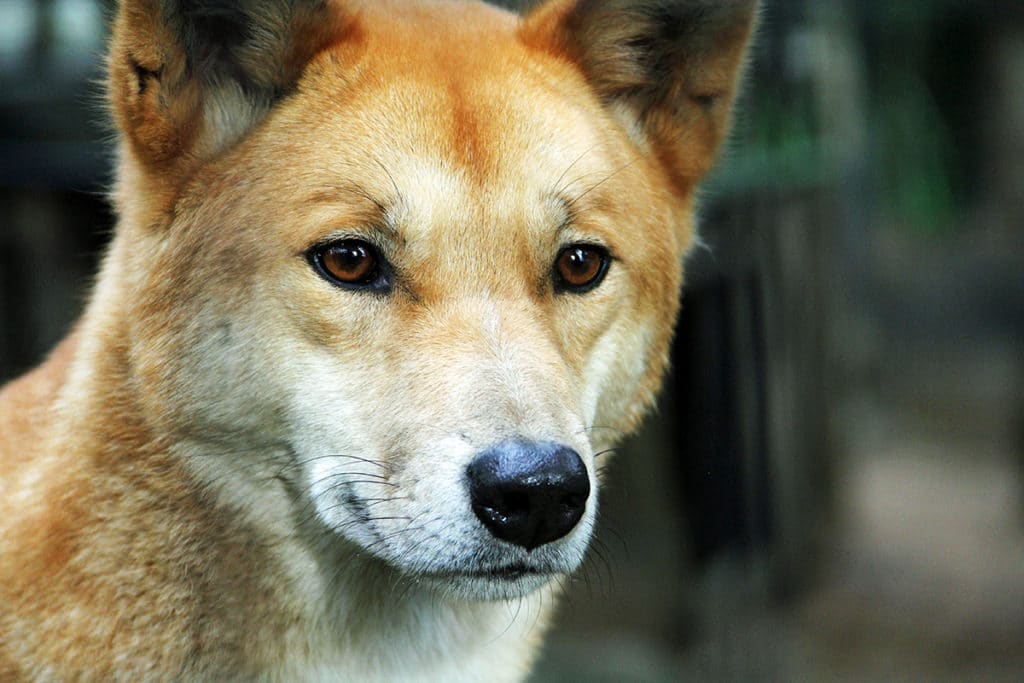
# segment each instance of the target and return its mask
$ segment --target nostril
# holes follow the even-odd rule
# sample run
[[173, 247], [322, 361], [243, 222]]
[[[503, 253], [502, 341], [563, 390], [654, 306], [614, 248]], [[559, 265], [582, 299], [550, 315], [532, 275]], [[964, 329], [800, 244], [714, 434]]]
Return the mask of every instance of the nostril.
[[495, 537], [531, 549], [565, 536], [581, 520], [590, 491], [590, 486], [586, 468], [577, 453], [570, 448], [556, 444], [508, 441], [478, 455], [467, 468], [471, 502], [475, 514]]
[[499, 524], [507, 524], [516, 517], [528, 514], [530, 505], [528, 496], [522, 493], [512, 492], [503, 493], [499, 490], [494, 490], [492, 496], [484, 494], [473, 504], [479, 506], [489, 519]]
[[576, 495], [565, 497], [561, 502], [562, 508], [566, 510], [573, 510], [584, 507], [586, 498]]
[[519, 513], [528, 511], [530, 504], [528, 494], [520, 492], [510, 492], [505, 494], [504, 499], [500, 504], [506, 515], [514, 515]]

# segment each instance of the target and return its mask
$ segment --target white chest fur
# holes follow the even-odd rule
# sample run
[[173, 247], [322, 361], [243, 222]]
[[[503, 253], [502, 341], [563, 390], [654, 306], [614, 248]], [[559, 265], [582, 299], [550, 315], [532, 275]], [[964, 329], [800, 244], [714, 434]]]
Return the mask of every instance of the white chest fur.
[[270, 680], [319, 682], [356, 681], [368, 683], [470, 682], [485, 681], [497, 683], [521, 681], [528, 672], [555, 599], [549, 588], [517, 601], [481, 603], [454, 601], [424, 592], [402, 598], [400, 588], [397, 595], [381, 596], [378, 611], [348, 615], [348, 624], [339, 624], [337, 619], [325, 618], [312, 637], [288, 650]]

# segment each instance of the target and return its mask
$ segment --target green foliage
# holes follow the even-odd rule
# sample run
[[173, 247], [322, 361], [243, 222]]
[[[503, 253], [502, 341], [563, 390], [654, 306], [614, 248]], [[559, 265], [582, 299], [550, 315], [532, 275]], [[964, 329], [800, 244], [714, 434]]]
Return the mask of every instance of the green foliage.
[[896, 226], [924, 235], [935, 235], [949, 232], [957, 222], [958, 205], [953, 178], [956, 172], [954, 144], [941, 114], [937, 109], [926, 87], [910, 73], [897, 73], [890, 78], [871, 109], [872, 139], [875, 150], [873, 157], [876, 185], [884, 210]]
[[[721, 170], [711, 181], [712, 193], [759, 191], [795, 192], [818, 188], [842, 192], [852, 168], [866, 169], [871, 205], [866, 207], [875, 221], [923, 236], [941, 236], [958, 227], [966, 198], [964, 156], [951, 114], [935, 99], [935, 87], [950, 87], [928, 76], [937, 59], [957, 61], [963, 57], [942, 39], [964, 17], [964, 10], [951, 0], [928, 2], [874, 3], [865, 12], [866, 25], [790, 26], [776, 39], [785, 42], [793, 32], [846, 32], [842, 40], [805, 41], [799, 44], [821, 51], [853, 46], [856, 76], [866, 92], [856, 111], [866, 134], [857, 136], [855, 148], [842, 138], [848, 131], [825, 130], [819, 94], [846, 85], [831, 82], [829, 90], [813, 78], [836, 78], [838, 74], [810, 68], [800, 75], [758, 72], [743, 100], [736, 133]], [[804, 53], [802, 60], [819, 64], [829, 55]]]

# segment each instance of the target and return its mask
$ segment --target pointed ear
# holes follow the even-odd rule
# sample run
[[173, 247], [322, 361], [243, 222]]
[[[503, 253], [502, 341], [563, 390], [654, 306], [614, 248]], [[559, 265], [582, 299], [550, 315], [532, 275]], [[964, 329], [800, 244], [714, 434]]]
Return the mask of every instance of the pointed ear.
[[346, 19], [321, 0], [120, 0], [108, 62], [110, 96], [114, 115], [132, 150], [143, 164], [174, 167], [209, 159], [232, 144], [265, 115], [272, 103], [290, 91], [310, 58], [344, 33]]
[[687, 192], [711, 169], [719, 146], [727, 132], [736, 89], [757, 14], [758, 0], [551, 0], [526, 16], [520, 28], [522, 41], [576, 64], [596, 93], [641, 146], [655, 154], [679, 191]]

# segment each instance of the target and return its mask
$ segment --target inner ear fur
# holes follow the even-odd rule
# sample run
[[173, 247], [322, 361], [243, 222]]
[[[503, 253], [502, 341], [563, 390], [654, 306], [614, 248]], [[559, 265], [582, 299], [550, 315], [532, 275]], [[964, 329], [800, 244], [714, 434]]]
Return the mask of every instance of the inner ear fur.
[[525, 43], [576, 64], [598, 96], [641, 145], [657, 157], [675, 187], [686, 193], [709, 171], [728, 129], [732, 107], [758, 9], [758, 0], [549, 0], [524, 18], [519, 35]]
[[346, 31], [346, 17], [322, 0], [120, 0], [108, 61], [109, 89], [113, 113], [133, 152], [142, 163], [181, 174], [180, 166], [208, 159], [228, 147], [263, 117], [275, 100], [289, 93], [309, 59]]

